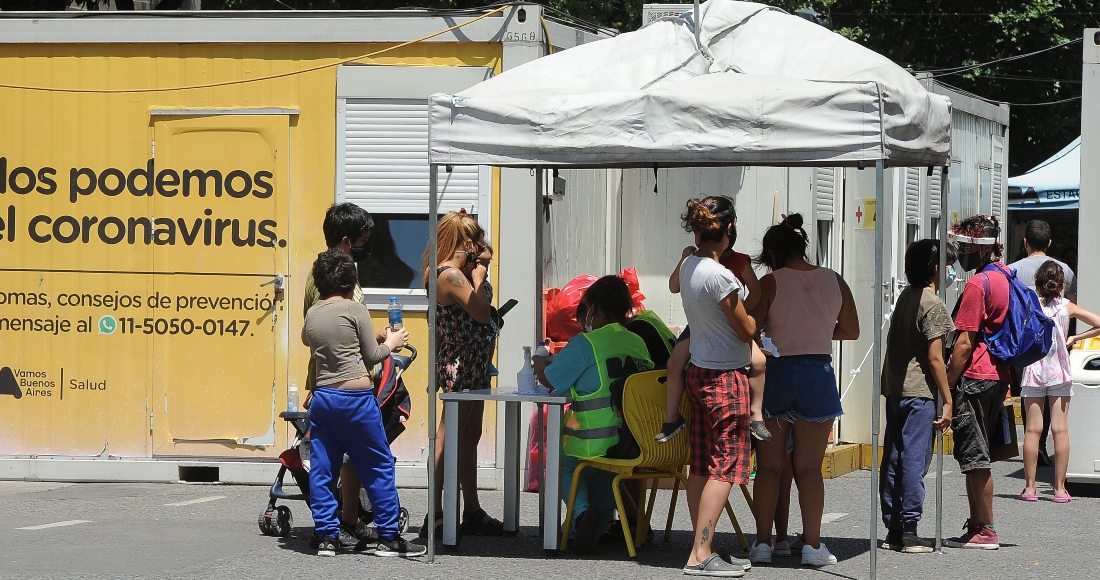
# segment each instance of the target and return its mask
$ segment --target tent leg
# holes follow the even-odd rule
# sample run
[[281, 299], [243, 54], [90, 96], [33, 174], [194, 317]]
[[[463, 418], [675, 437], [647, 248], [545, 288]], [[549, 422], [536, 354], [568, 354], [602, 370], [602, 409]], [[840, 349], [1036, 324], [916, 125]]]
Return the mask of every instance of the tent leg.
[[[874, 580], [877, 576], [877, 546], [879, 486], [879, 454], [880, 396], [880, 378], [882, 359], [882, 331], [884, 310], [882, 294], [884, 278], [884, 267], [882, 251], [884, 247], [884, 220], [876, 217], [875, 236], [875, 244], [879, 251], [875, 260], [874, 310], [875, 322], [874, 326], [871, 405], [872, 414], [871, 429], [871, 491], [870, 495], [871, 513], [869, 541], [870, 545], [870, 579]], [[876, 216], [884, 216], [884, 160], [880, 159], [876, 161]]]
[[[435, 469], [436, 443], [438, 422], [437, 417], [437, 387], [436, 380], [437, 352], [436, 327], [437, 305], [437, 277], [428, 275], [428, 373], [428, 456], [427, 461], [428, 483], [428, 500], [427, 504], [428, 516], [427, 554], [429, 563], [435, 563], [435, 536], [437, 507], [435, 500], [437, 492]], [[438, 260], [438, 237], [436, 232], [438, 227], [438, 166], [431, 163], [429, 181], [429, 214], [428, 218], [429, 248], [429, 264], [435, 265]]]
[[[943, 166], [940, 177], [940, 184], [941, 198], [939, 212], [939, 230], [937, 234], [940, 241], [940, 282], [939, 297], [946, 304], [947, 295], [946, 270], [947, 254], [946, 250], [948, 226], [947, 219], [948, 215], [944, 207], [944, 200], [949, 198], [948, 166]], [[935, 551], [942, 551], [943, 532], [942, 528], [943, 520], [943, 473], [944, 451], [944, 437], [942, 432], [937, 432], [936, 437], [937, 444], [936, 491], [936, 518]], [[936, 401], [937, 407], [941, 408], [942, 402], [937, 390]], [[947, 360], [946, 353], [943, 360]]]

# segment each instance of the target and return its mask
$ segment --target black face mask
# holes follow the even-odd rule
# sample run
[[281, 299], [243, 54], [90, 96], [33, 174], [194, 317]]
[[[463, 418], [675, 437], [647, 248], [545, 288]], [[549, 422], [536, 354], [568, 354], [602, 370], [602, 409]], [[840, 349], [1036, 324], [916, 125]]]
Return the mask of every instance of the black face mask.
[[980, 251], [973, 251], [958, 254], [958, 263], [960, 268], [964, 271], [974, 271], [983, 265]]
[[353, 261], [357, 262], [361, 262], [367, 259], [371, 254], [372, 249], [369, 240], [361, 246], [353, 246], [350, 248]]

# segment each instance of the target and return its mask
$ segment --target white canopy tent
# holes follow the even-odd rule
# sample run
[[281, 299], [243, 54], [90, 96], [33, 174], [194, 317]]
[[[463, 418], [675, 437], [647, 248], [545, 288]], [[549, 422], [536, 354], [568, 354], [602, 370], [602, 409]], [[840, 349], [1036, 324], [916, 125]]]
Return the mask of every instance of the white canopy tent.
[[[430, 182], [429, 233], [437, 228], [437, 170], [440, 165], [488, 165], [535, 168], [537, 196], [541, 194], [543, 168], [739, 165], [876, 167], [878, 207], [883, 207], [883, 171], [885, 166], [943, 166], [941, 187], [945, 189], [950, 150], [950, 103], [946, 97], [929, 93], [910, 74], [882, 56], [817, 25], [765, 5], [727, 0], [711, 0], [701, 5], [698, 32], [690, 15], [657, 21], [640, 30], [584, 45], [527, 63], [455, 95], [437, 94], [430, 99]], [[875, 302], [872, 441], [877, 441], [883, 302]], [[429, 365], [436, 365], [435, 325], [436, 283], [429, 276]], [[872, 470], [871, 576], [876, 564], [877, 470]], [[437, 417], [435, 397], [429, 397], [429, 458], [434, 456]], [[876, 259], [876, 288], [883, 285], [883, 257]], [[437, 263], [436, 237], [430, 234], [429, 263]], [[876, 223], [876, 246], [883, 246], [883, 222]], [[434, 556], [434, 521], [429, 523], [429, 549]], [[435, 373], [429, 373], [429, 392], [435, 393]], [[429, 518], [434, 519], [436, 506], [429, 504]], [[872, 454], [877, 465], [877, 445]]]

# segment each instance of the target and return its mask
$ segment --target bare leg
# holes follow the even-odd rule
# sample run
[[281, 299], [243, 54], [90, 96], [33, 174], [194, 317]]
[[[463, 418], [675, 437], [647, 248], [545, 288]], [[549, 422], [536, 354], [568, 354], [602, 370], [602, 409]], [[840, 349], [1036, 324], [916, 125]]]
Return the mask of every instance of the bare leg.
[[791, 503], [791, 493], [793, 478], [793, 471], [790, 454], [786, 454], [784, 469], [780, 478], [778, 494], [774, 518], [775, 528], [775, 534], [777, 541], [788, 540], [789, 532], [788, 528]]
[[968, 498], [971, 502], [972, 509], [971, 526], [994, 525], [992, 501], [993, 493], [993, 482], [990, 469], [975, 469], [966, 474], [968, 486]]
[[733, 484], [716, 480], [712, 480], [703, 475], [690, 474], [687, 493], [695, 532], [695, 540], [687, 565], [691, 566], [700, 564], [713, 553], [712, 547], [716, 526], [729, 496]]
[[756, 441], [757, 465], [757, 473], [753, 488], [754, 515], [757, 527], [757, 544], [772, 544], [772, 527], [780, 493], [780, 482], [786, 465], [789, 465], [785, 449], [787, 432], [791, 427], [790, 423], [772, 418], [764, 420], [773, 436], [770, 441]]
[[977, 515], [979, 511], [977, 503], [981, 492], [977, 490], [975, 483], [976, 479], [972, 477], [974, 471], [965, 474], [965, 482], [969, 512], [969, 517], [971, 524], [978, 522]]
[[460, 486], [462, 493], [464, 512], [474, 512], [481, 509], [477, 492], [477, 452], [483, 428], [484, 402], [478, 402], [460, 403], [459, 452], [458, 468]]
[[[459, 480], [462, 491], [464, 511], [480, 510], [476, 485], [476, 475], [477, 445], [480, 440], [484, 403], [459, 403]], [[436, 464], [435, 476], [436, 482], [436, 505], [438, 510], [442, 510], [443, 483], [444, 479], [445, 415], [441, 415], [438, 429], [435, 458]]]
[[1023, 448], [1023, 458], [1025, 482], [1024, 495], [1036, 495], [1036, 475], [1038, 452], [1038, 445], [1043, 425], [1043, 398], [1035, 397], [1024, 397], [1021, 402], [1027, 409], [1026, 413], [1025, 434]]
[[792, 454], [792, 463], [794, 479], [797, 484], [803, 524], [803, 542], [815, 549], [820, 548], [820, 529], [824, 506], [824, 486], [821, 467], [833, 421], [814, 422], [797, 420], [793, 423], [795, 445]]
[[1068, 408], [1070, 404], [1070, 397], [1056, 396], [1058, 397], [1049, 397], [1051, 416], [1051, 432], [1054, 438], [1055, 452], [1055, 476], [1054, 485], [1055, 497], [1065, 497], [1069, 495], [1065, 489], [1065, 483], [1070, 451], [1070, 442], [1068, 432]]
[[679, 410], [684, 391], [684, 380], [685, 370], [690, 358], [689, 344], [690, 340], [685, 340], [676, 344], [668, 361], [668, 376], [666, 386], [666, 423], [674, 422], [680, 415]]
[[762, 403], [765, 385], [765, 376], [766, 358], [755, 341], [750, 341], [751, 353], [751, 363], [748, 377], [750, 386], [750, 421], [763, 421]]
[[358, 511], [359, 503], [359, 490], [361, 487], [361, 483], [356, 471], [350, 462], [342, 466], [340, 471], [342, 503], [341, 510], [341, 521], [353, 527], [359, 520], [359, 515]]

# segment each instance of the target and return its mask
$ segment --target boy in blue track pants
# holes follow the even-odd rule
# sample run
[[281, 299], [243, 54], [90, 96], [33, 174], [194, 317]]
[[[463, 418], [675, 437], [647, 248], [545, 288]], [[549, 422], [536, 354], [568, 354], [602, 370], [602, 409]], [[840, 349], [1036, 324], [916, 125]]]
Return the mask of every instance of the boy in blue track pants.
[[[953, 399], [948, 385], [944, 354], [944, 338], [954, 327], [945, 305], [936, 294], [940, 283], [939, 263], [941, 243], [933, 238], [911, 243], [905, 254], [905, 269], [908, 285], [898, 298], [886, 344], [886, 353], [881, 375], [881, 393], [886, 399], [886, 425], [880, 474], [880, 496], [883, 522], [888, 532], [882, 548], [908, 553], [926, 553], [934, 551], [931, 542], [918, 536], [917, 527], [922, 516], [925, 499], [924, 479], [932, 458], [935, 430], [944, 430], [950, 425]], [[946, 261], [950, 266], [956, 259], [953, 246], [945, 245]], [[936, 392], [943, 400], [942, 417], [937, 421]], [[953, 269], [948, 271], [948, 283], [952, 282]]]
[[[313, 266], [313, 279], [322, 298], [307, 312], [301, 339], [311, 349], [317, 368], [317, 385], [310, 408], [311, 465], [310, 472], [310, 505], [315, 523], [319, 556], [333, 556], [340, 549], [373, 549], [377, 556], [408, 557], [424, 554], [427, 547], [405, 541], [399, 534], [400, 503], [395, 482], [395, 468], [368, 370], [408, 342], [408, 333], [405, 329], [385, 331], [385, 344], [378, 344], [367, 307], [351, 299], [358, 279], [352, 257], [338, 249], [331, 249], [319, 255]], [[375, 547], [359, 541], [354, 545], [343, 545], [355, 541], [354, 534], [342, 533], [334, 484], [346, 451], [372, 503], [378, 540]]]

